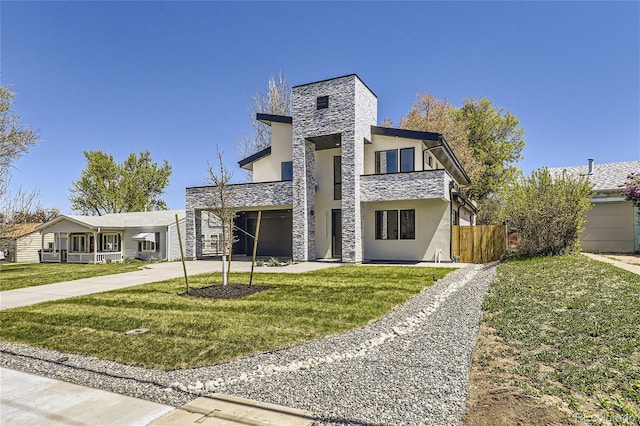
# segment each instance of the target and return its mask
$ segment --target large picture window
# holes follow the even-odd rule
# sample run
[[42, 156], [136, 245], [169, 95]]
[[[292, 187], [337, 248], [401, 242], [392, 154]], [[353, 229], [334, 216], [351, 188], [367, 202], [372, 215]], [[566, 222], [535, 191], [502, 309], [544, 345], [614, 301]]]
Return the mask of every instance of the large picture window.
[[102, 251], [107, 252], [115, 252], [119, 251], [119, 236], [116, 232], [112, 234], [102, 234]]
[[375, 238], [384, 240], [395, 239], [415, 239], [415, 210], [385, 210], [375, 211]]
[[381, 174], [403, 172], [410, 172], [415, 170], [415, 148], [404, 148], [399, 149], [380, 151], [375, 151], [375, 174]]
[[[154, 241], [144, 240], [138, 241], [138, 252], [159, 252], [159, 245], [160, 233], [156, 232], [154, 235]], [[202, 239], [204, 240], [205, 236], [203, 234]]]
[[398, 170], [398, 150], [388, 150], [384, 151], [375, 151], [375, 174], [396, 173]]

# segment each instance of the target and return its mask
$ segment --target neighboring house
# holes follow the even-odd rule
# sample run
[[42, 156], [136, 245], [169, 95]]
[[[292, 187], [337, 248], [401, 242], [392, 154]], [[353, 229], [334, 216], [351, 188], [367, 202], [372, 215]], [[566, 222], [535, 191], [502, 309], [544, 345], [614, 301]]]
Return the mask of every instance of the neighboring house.
[[[232, 205], [238, 211], [236, 225], [250, 234], [255, 233], [258, 210], [263, 212], [257, 255], [292, 258], [298, 261], [321, 259], [338, 259], [343, 262], [358, 263], [367, 260], [411, 260], [416, 261], [451, 260], [451, 232], [453, 224], [468, 224], [474, 221], [475, 207], [457, 193], [456, 187], [470, 185], [470, 180], [441, 134], [382, 127], [377, 126], [377, 96], [355, 74], [292, 87], [292, 116], [258, 114], [256, 118], [271, 126], [271, 143], [269, 147], [239, 162], [239, 166], [252, 172], [253, 183], [230, 185]], [[211, 208], [207, 203], [213, 193], [213, 186], [186, 188], [187, 210], [187, 256], [199, 258], [204, 254], [202, 214]], [[240, 241], [234, 244], [234, 253], [251, 254], [253, 241], [242, 232], [237, 232]]]
[[589, 158], [587, 163], [583, 166], [549, 168], [552, 175], [558, 175], [565, 171], [570, 175], [575, 177], [582, 176], [587, 177], [593, 186], [592, 209], [588, 211], [584, 230], [580, 238], [580, 243], [583, 250], [590, 252], [607, 252], [628, 253], [640, 251], [640, 216], [638, 210], [631, 202], [625, 201], [621, 194], [620, 187], [626, 180], [628, 175], [633, 172], [640, 173], [640, 161], [635, 161], [601, 164], [594, 164], [593, 158]]
[[185, 226], [185, 210], [162, 211], [119, 213], [96, 216], [61, 215], [35, 228], [45, 237], [52, 236], [53, 244], [50, 248], [43, 245], [42, 262], [69, 263], [91, 263], [120, 262], [127, 258], [169, 260], [180, 259], [180, 246], [175, 218], [177, 213], [184, 244]]
[[3, 226], [3, 232], [0, 236], [0, 252], [1, 250], [5, 261], [20, 263], [35, 263], [39, 262], [39, 251], [43, 246], [48, 248], [53, 246], [53, 236], [43, 237], [35, 230], [40, 223], [29, 223], [27, 224], [13, 224]]

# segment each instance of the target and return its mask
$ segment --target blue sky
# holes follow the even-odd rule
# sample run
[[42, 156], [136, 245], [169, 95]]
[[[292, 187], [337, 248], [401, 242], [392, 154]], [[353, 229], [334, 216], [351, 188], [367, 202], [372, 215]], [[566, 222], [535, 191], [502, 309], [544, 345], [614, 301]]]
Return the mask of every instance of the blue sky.
[[150, 150], [155, 161], [168, 160], [174, 170], [164, 199], [170, 208], [184, 208], [185, 187], [204, 184], [207, 160], [214, 160], [217, 144], [238, 180], [243, 177], [233, 143], [251, 130], [247, 109], [253, 93], [264, 89], [269, 75], [282, 70], [292, 86], [356, 72], [378, 97], [378, 119], [389, 117], [396, 122], [408, 112], [418, 93], [430, 92], [459, 106], [465, 97], [486, 97], [518, 116], [527, 134], [523, 161], [518, 164], [526, 173], [543, 166], [567, 166], [585, 164], [591, 155], [597, 163], [640, 160], [640, 2], [206, 2], [99, 2], [39, 2], [1, 1], [0, 66], [2, 84], [11, 84], [17, 95], [14, 108], [24, 124], [39, 130], [41, 141], [15, 165], [12, 188], [39, 189], [41, 205], [71, 214], [67, 191], [86, 165], [82, 150], [104, 150], [122, 162], [129, 153]]

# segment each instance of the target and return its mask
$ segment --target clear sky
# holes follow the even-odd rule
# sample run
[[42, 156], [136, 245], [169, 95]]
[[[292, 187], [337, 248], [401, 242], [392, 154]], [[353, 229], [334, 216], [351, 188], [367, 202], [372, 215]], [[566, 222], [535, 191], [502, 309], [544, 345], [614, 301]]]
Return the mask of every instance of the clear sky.
[[523, 161], [518, 164], [526, 173], [543, 166], [568, 166], [585, 164], [591, 155], [599, 163], [640, 160], [640, 2], [251, 2], [175, 1], [106, 2], [94, 1], [42, 2], [0, 1], [1, 38], [0, 65], [2, 84], [11, 84], [17, 95], [14, 109], [25, 124], [38, 130], [42, 140], [16, 164], [11, 185], [28, 190], [39, 189], [41, 205], [70, 214], [69, 189], [86, 165], [82, 150], [103, 150], [122, 162], [129, 153], [150, 150], [155, 161], [168, 160], [174, 169], [165, 198], [170, 208], [184, 208], [185, 187], [204, 184], [207, 160], [214, 160], [217, 144], [238, 180], [244, 178], [233, 143], [251, 130], [247, 109], [253, 93], [264, 89], [269, 75], [282, 70], [292, 86], [355, 72], [378, 95], [378, 119], [393, 118], [395, 123], [408, 112], [418, 93], [430, 92], [459, 106], [465, 97], [486, 97], [518, 116], [527, 133]]

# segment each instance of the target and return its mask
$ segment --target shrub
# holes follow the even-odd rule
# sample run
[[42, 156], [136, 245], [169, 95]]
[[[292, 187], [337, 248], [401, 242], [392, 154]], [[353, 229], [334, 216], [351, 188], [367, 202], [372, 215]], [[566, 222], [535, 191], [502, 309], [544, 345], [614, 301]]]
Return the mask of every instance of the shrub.
[[627, 177], [626, 182], [620, 186], [622, 195], [624, 196], [626, 201], [631, 201], [635, 206], [640, 206], [640, 173], [630, 173]]
[[511, 230], [517, 232], [520, 238], [518, 253], [521, 256], [552, 255], [565, 253], [579, 248], [578, 239], [586, 218], [586, 213], [591, 207], [591, 185], [585, 177], [573, 178], [563, 172], [560, 176], [552, 177], [548, 169], [544, 168], [532, 172], [530, 177], [524, 177], [511, 184], [503, 197], [505, 213], [508, 217]]

